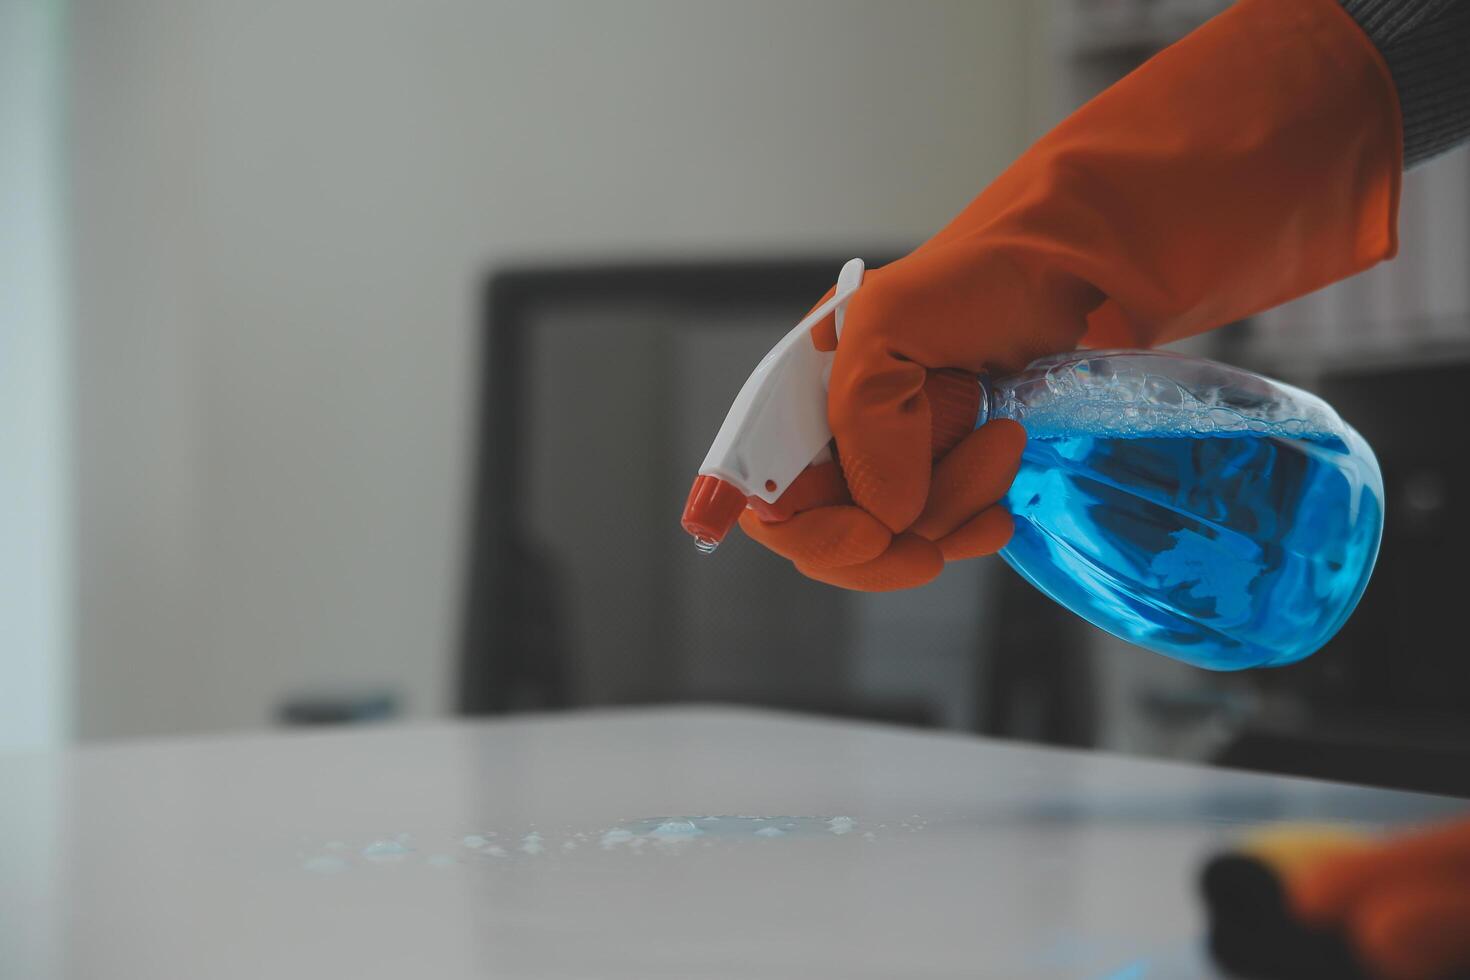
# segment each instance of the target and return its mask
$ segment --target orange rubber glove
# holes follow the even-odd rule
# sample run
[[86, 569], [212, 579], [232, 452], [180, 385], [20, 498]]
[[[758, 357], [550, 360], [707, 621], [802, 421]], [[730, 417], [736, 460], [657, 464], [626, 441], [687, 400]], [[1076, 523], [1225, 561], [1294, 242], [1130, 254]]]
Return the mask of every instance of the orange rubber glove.
[[1470, 819], [1378, 838], [1336, 826], [1289, 824], [1254, 834], [1233, 852], [1218, 856], [1207, 864], [1201, 882], [1210, 922], [1209, 950], [1230, 973], [1266, 980], [1317, 977], [1339, 980], [1467, 980], [1470, 976]]
[[[975, 432], [935, 468], [930, 453], [931, 404], [923, 389], [927, 368], [1012, 373], [1039, 356], [1078, 346], [1148, 346], [1188, 336], [1250, 315], [1365, 269], [1395, 253], [1402, 127], [1394, 84], [1375, 46], [1334, 0], [1242, 0], [1085, 105], [1029, 150], [934, 238], [903, 259], [869, 273], [849, 304], [829, 384], [828, 415], [852, 503], [807, 510], [776, 526], [747, 511], [740, 521], [745, 533], [792, 560], [809, 576], [851, 588], [888, 589], [920, 585], [940, 573], [944, 561], [998, 550], [1009, 536], [1009, 521], [995, 509], [1017, 466], [1023, 439], [995, 423]], [[814, 343], [827, 350], [835, 344], [830, 320], [814, 329]], [[827, 505], [846, 499], [836, 492], [818, 500]]]
[[[841, 587], [863, 591], [888, 591], [921, 585], [939, 575], [945, 561], [990, 555], [1004, 546], [1012, 531], [1011, 515], [996, 505], [1014, 479], [1026, 438], [1024, 428], [1010, 420], [997, 420], [973, 432], [933, 465], [927, 508], [906, 532], [895, 534], [863, 509], [852, 505], [841, 470], [833, 462], [807, 468], [786, 492], [801, 502], [794, 517], [780, 522], [766, 521], [754, 510], [746, 510], [740, 517], [741, 526], [750, 537], [791, 561], [808, 577]], [[931, 452], [926, 434], [924, 453]]]
[[1356, 955], [1371, 976], [1385, 980], [1433, 980], [1470, 975], [1470, 821], [1463, 821], [1397, 837], [1379, 845], [1324, 858], [1289, 876], [1288, 887], [1293, 912], [1310, 927], [1342, 930]]

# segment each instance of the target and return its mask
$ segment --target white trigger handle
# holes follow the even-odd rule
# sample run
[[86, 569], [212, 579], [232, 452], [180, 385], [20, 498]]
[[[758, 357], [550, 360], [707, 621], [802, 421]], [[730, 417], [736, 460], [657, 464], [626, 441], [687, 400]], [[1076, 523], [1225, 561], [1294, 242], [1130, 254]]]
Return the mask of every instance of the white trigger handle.
[[810, 339], [811, 328], [832, 313], [839, 338], [843, 327], [846, 303], [861, 284], [866, 267], [859, 257], [844, 264], [832, 296], [813, 310], [764, 356], [738, 393], [699, 471], [728, 482], [745, 494], [774, 504], [806, 466], [825, 454], [832, 436], [826, 415], [826, 386], [833, 354], [816, 350]]

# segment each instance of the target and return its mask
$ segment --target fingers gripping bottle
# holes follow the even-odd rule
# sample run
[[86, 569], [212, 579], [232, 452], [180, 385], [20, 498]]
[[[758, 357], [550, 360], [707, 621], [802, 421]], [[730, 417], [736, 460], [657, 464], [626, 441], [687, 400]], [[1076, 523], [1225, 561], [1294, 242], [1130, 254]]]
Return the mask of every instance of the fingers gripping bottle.
[[[931, 385], [965, 389], [975, 403], [974, 427], [996, 418], [1014, 419], [1029, 433], [1021, 468], [1006, 498], [1016, 528], [1001, 557], [1041, 591], [1098, 627], [1146, 648], [1203, 667], [1222, 670], [1289, 664], [1314, 653], [1342, 627], [1362, 595], [1376, 560], [1384, 518], [1381, 472], [1370, 447], [1327, 403], [1305, 391], [1223, 364], [1154, 350], [1081, 351], [1044, 358], [1009, 379], [971, 378], [954, 371], [931, 371]], [[806, 334], [827, 313], [840, 311], [862, 280], [863, 264], [857, 259], [845, 266], [836, 291], [768, 354], [741, 390], [695, 481], [683, 523], [704, 550], [712, 550], [747, 505], [776, 520], [800, 507], [781, 495], [806, 465], [829, 458], [824, 392], [831, 355], [815, 351]], [[948, 448], [937, 431], [935, 452]]]

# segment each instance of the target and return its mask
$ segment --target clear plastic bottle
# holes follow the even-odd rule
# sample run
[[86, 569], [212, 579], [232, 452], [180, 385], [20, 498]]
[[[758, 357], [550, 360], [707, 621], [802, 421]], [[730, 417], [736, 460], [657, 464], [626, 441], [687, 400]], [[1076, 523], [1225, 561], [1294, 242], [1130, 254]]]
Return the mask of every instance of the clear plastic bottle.
[[1337, 632], [1357, 605], [1376, 561], [1383, 521], [1383, 480], [1371, 448], [1326, 402], [1294, 387], [1218, 363], [1156, 351], [1083, 351], [1039, 360], [1015, 377], [983, 381], [981, 418], [1012, 418], [1026, 427], [1029, 438], [1021, 468], [1007, 499], [1017, 530], [1002, 555], [1013, 568], [1046, 594], [1094, 624], [1128, 641], [1202, 667], [1223, 670], [1292, 663], [1313, 653]]

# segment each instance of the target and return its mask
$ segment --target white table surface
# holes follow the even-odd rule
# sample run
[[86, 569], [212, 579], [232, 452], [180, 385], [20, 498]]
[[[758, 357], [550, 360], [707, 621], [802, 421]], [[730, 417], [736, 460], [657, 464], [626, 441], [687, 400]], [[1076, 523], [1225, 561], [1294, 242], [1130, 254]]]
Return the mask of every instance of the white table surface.
[[[583, 978], [1169, 978], [1213, 976], [1198, 950], [1201, 921], [1193, 880], [1200, 859], [1252, 823], [1281, 818], [1331, 819], [1378, 826], [1467, 811], [1461, 801], [756, 712], [694, 708], [307, 734], [173, 740], [0, 757], [0, 977], [36, 978]], [[697, 837], [650, 833], [661, 820], [709, 815]]]

